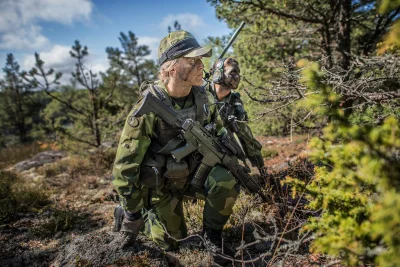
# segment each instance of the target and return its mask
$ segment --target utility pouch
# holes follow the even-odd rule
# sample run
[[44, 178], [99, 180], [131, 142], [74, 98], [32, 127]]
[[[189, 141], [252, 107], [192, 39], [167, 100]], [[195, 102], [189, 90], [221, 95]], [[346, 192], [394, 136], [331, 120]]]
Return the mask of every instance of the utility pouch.
[[167, 164], [166, 171], [164, 175], [168, 178], [172, 179], [176, 179], [185, 178], [189, 176], [189, 171], [187, 162], [183, 160], [179, 162], [176, 162], [172, 157], [168, 157], [167, 160]]
[[179, 190], [183, 190], [185, 187], [187, 183], [189, 174], [189, 170], [187, 162], [185, 161], [176, 162], [172, 157], [168, 157], [167, 160], [167, 166], [164, 175], [167, 179], [167, 183], [171, 188], [175, 188]]
[[141, 185], [151, 189], [157, 189], [161, 188], [164, 184], [165, 180], [163, 175], [162, 174], [161, 169], [153, 166], [147, 166], [145, 165], [140, 167], [140, 177]]

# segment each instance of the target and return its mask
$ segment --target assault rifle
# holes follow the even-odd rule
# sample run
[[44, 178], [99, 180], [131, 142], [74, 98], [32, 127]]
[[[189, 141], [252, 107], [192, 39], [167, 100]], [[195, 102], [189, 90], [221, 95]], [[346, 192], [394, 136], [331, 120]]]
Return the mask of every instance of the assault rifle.
[[266, 202], [271, 201], [261, 191], [261, 187], [257, 181], [255, 181], [253, 177], [249, 175], [250, 170], [239, 164], [238, 157], [218, 138], [214, 136], [197, 121], [189, 119], [184, 120], [180, 119], [177, 113], [156, 97], [149, 92], [145, 96], [139, 109], [135, 111], [134, 116], [140, 116], [152, 112], [167, 123], [171, 125], [179, 127], [182, 131], [182, 135], [186, 143], [184, 146], [177, 148], [170, 153], [175, 159], [178, 162], [186, 156], [197, 150], [203, 156], [200, 164], [196, 171], [194, 176], [190, 182], [192, 186], [202, 189], [206, 178], [208, 174], [215, 165], [219, 164], [229, 170], [236, 179], [238, 183], [246, 189], [250, 193], [258, 194]]

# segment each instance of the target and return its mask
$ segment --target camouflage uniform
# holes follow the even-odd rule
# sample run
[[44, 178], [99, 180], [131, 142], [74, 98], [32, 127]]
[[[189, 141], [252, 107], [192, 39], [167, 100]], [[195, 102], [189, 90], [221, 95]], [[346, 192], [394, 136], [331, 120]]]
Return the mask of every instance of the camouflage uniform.
[[[167, 125], [160, 119], [152, 113], [138, 117], [133, 116], [134, 111], [140, 106], [141, 99], [128, 116], [120, 140], [113, 170], [113, 185], [119, 194], [122, 207], [129, 212], [137, 212], [143, 209], [147, 211], [145, 216], [145, 225], [147, 234], [163, 249], [176, 249], [179, 244], [167, 237], [163, 225], [173, 238], [184, 238], [187, 233], [183, 211], [183, 199], [185, 195], [205, 200], [205, 205], [203, 215], [203, 225], [211, 229], [221, 230], [232, 213], [232, 209], [239, 192], [239, 188], [233, 176], [225, 169], [218, 165], [213, 168], [206, 179], [203, 191], [197, 191], [188, 184], [198, 164], [196, 152], [178, 163], [169, 155], [169, 145], [174, 138], [165, 138], [172, 136], [174, 131], [178, 135], [177, 129]], [[217, 109], [212, 94], [199, 87], [192, 87], [191, 96], [182, 108], [170, 98], [164, 85], [160, 82], [154, 86], [150, 86], [148, 90], [154, 93], [158, 93], [163, 98], [184, 118], [203, 117], [202, 124], [207, 125], [215, 118], [219, 134], [227, 134], [223, 124], [217, 114]], [[200, 109], [204, 114], [198, 114], [197, 101], [203, 97], [209, 109]], [[153, 167], [157, 167], [157, 174], [152, 173]], [[174, 172], [174, 168], [178, 170]]]

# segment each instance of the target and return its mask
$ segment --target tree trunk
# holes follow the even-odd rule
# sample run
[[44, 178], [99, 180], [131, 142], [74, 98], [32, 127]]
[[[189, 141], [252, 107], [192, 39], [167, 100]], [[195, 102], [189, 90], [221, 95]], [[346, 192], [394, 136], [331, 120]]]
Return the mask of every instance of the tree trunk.
[[101, 135], [98, 121], [99, 117], [98, 112], [99, 114], [99, 109], [97, 103], [97, 97], [95, 89], [94, 90], [90, 90], [90, 98], [92, 106], [92, 121], [93, 133], [95, 138], [95, 142], [97, 147], [100, 147], [101, 143]]
[[339, 5], [340, 5], [339, 10], [338, 18], [336, 28], [337, 37], [338, 45], [337, 49], [339, 54], [338, 62], [342, 69], [346, 71], [349, 69], [350, 65], [351, 41], [351, 0], [340, 0]]
[[[345, 76], [350, 67], [351, 40], [351, 0], [340, 0], [339, 4], [339, 8], [338, 19], [336, 25], [337, 42], [338, 42], [337, 50], [339, 54], [338, 59], [338, 64], [343, 70]], [[352, 112], [351, 108], [353, 104], [353, 100], [343, 98], [341, 107], [344, 109], [345, 116], [348, 117]], [[347, 79], [347, 77], [344, 78]]]
[[16, 126], [18, 130], [19, 134], [20, 142], [23, 143], [27, 141], [26, 134], [25, 120], [23, 112], [22, 103], [22, 96], [21, 96], [19, 88], [16, 85], [15, 92], [16, 100], [15, 98], [16, 110], [16, 116], [15, 120], [16, 122]]

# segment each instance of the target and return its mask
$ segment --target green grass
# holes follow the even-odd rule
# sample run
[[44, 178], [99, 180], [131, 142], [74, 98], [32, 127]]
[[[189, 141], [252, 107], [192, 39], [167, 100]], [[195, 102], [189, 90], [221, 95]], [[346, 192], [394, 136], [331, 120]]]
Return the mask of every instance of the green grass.
[[278, 151], [273, 149], [265, 149], [263, 148], [261, 152], [263, 158], [266, 159], [270, 159], [275, 157], [279, 155]]

